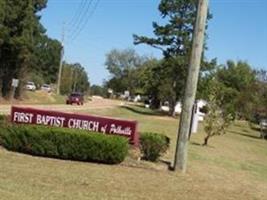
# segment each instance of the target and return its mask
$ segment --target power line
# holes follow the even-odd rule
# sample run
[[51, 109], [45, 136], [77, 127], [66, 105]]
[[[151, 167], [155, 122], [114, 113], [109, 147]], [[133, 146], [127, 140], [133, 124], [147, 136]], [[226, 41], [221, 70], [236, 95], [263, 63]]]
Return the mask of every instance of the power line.
[[86, 1], [86, 5], [85, 5], [83, 10], [81, 12], [81, 14], [80, 14], [76, 24], [73, 24], [75, 25], [71, 27], [73, 31], [70, 33], [69, 38], [73, 38], [73, 37], [76, 33], [78, 29], [80, 29], [81, 24], [83, 24], [83, 23], [86, 19], [86, 15], [87, 17], [89, 10], [90, 12], [90, 8], [93, 2], [93, 0], [89, 0], [91, 1]]
[[73, 22], [72, 24], [69, 24], [68, 32], [69, 31], [68, 37], [72, 36], [78, 27], [79, 29], [79, 27], [81, 23], [84, 19], [87, 14], [91, 4], [93, 0], [87, 1], [89, 0], [83, 0], [82, 4], [79, 5], [81, 5], [80, 8], [82, 9], [78, 9], [77, 12], [76, 17], [74, 17]]
[[[88, 22], [90, 18], [91, 18], [95, 11], [97, 7], [100, 0], [97, 0], [95, 4], [94, 4], [90, 13], [88, 14], [90, 15], [85, 16], [84, 21], [79, 24], [82, 25], [75, 30], [77, 31], [73, 33], [71, 39], [71, 41], [74, 41], [79, 35], [83, 29], [84, 29]], [[91, 1], [91, 5], [93, 2], [94, 1]], [[89, 9], [88, 10], [89, 12]]]
[[87, 1], [88, 0], [82, 0], [82, 2], [81, 0], [78, 8], [77, 8], [73, 16], [70, 21], [65, 25], [69, 26], [74, 25], [77, 18], [78, 19], [79, 19], [82, 12], [81, 12], [85, 6]]
[[94, 14], [100, 2], [100, 0], [97, 0], [93, 6], [92, 10], [91, 11], [83, 23], [80, 27], [81, 28], [77, 29], [76, 34], [73, 34], [73, 38], [72, 36], [71, 41], [74, 41], [79, 35], [86, 26], [89, 20]]

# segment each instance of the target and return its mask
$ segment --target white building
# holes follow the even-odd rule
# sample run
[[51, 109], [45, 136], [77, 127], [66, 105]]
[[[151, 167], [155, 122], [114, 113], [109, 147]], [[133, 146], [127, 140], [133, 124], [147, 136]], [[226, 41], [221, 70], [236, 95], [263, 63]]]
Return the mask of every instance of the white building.
[[[198, 115], [198, 121], [203, 121], [204, 119], [205, 113], [200, 112], [200, 109], [207, 105], [207, 102], [205, 100], [199, 99], [201, 100], [197, 100], [197, 110], [196, 114]], [[175, 113], [180, 114], [182, 111], [182, 106], [181, 102], [177, 102], [177, 103], [175, 107]], [[169, 107], [167, 102], [165, 102], [165, 103], [162, 107], [161, 105], [161, 110], [167, 112], [168, 112], [170, 108]]]

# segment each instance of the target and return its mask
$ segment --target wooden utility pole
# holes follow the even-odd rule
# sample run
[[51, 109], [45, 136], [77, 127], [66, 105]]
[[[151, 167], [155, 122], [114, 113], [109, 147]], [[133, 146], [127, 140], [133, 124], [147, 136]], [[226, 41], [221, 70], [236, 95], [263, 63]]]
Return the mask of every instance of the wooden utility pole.
[[207, 16], [208, 8], [208, 0], [199, 0], [198, 3], [197, 16], [195, 26], [194, 28], [193, 43], [191, 55], [186, 84], [185, 92], [183, 100], [182, 111], [181, 115], [178, 135], [177, 139], [176, 150], [174, 161], [174, 169], [175, 171], [177, 166], [181, 172], [185, 173], [186, 172], [188, 144], [188, 136], [190, 128], [190, 124], [192, 112], [193, 105], [195, 100], [195, 96], [197, 87], [200, 65], [203, 48], [205, 28]]
[[60, 61], [58, 74], [57, 83], [57, 88], [56, 92], [59, 96], [60, 92], [61, 78], [62, 72], [63, 63], [64, 53], [64, 36], [65, 34], [64, 25], [63, 23], [62, 36], [62, 42], [61, 40], [62, 48], [60, 54]]

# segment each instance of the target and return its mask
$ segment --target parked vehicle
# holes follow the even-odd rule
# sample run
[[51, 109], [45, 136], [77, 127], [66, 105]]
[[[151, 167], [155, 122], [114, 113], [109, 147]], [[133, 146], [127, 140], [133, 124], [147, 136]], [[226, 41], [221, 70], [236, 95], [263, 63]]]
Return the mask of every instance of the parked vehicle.
[[51, 92], [52, 90], [51, 86], [47, 84], [44, 84], [41, 86], [41, 90], [48, 92]]
[[27, 82], [26, 86], [25, 86], [27, 90], [34, 91], [36, 90], [36, 86], [35, 86], [34, 82], [29, 82], [31, 81]]
[[84, 98], [82, 93], [74, 92], [75, 93], [71, 93], [68, 97], [66, 101], [66, 104], [70, 104], [72, 105], [74, 103], [78, 105], [83, 105], [84, 101]]

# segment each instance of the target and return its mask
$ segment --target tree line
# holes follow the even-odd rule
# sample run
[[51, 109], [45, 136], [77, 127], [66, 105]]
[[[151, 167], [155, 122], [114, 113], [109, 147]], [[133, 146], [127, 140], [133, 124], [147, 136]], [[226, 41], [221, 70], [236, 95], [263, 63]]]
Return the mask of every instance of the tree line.
[[[208, 100], [210, 95], [216, 90], [216, 97], [220, 102], [220, 106], [223, 106], [227, 112], [233, 114], [234, 117], [248, 119], [257, 114], [260, 114], [267, 110], [267, 71], [263, 70], [256, 70], [245, 61], [239, 61], [235, 62], [229, 59], [225, 64], [217, 64], [216, 59], [213, 59], [200, 74], [197, 95], [197, 99], [201, 99]], [[160, 104], [159, 102], [169, 101], [169, 99], [173, 98], [174, 92], [178, 92], [182, 93], [181, 89], [178, 91], [173, 91], [173, 88], [171, 84], [172, 78], [164, 71], [165, 63], [164, 59], [159, 59], [148, 57], [138, 55], [133, 49], [122, 49], [124, 50], [113, 49], [106, 55], [106, 64], [111, 76], [109, 80], [105, 82], [105, 88], [111, 88], [116, 94], [123, 94], [126, 89], [133, 95], [140, 94], [153, 99], [154, 108], [158, 108]], [[104, 95], [103, 89], [96, 86], [92, 86], [98, 93]], [[184, 88], [184, 81], [181, 80], [175, 88]], [[176, 102], [182, 100], [182, 94], [180, 94]]]
[[[0, 97], [9, 98], [11, 94], [11, 84], [12, 78], [16, 78], [20, 80], [20, 84], [16, 91], [15, 98], [20, 98], [23, 92], [23, 87], [27, 81], [34, 81], [38, 86], [44, 83], [51, 84], [56, 84], [62, 47], [61, 43], [57, 40], [51, 38], [46, 34], [46, 30], [40, 22], [41, 17], [40, 12], [47, 6], [47, 0], [0, 0]], [[86, 91], [89, 87], [89, 83], [87, 75], [83, 67], [79, 64], [66, 64], [68, 69], [70, 66], [74, 69], [67, 74], [67, 70], [63, 70], [66, 76], [70, 76], [75, 71], [82, 81], [76, 81], [76, 90]], [[70, 91], [65, 88], [71, 88], [72, 86], [62, 84], [61, 91], [64, 93]], [[64, 79], [64, 74], [62, 78]]]
[[[197, 4], [197, 0], [161, 0], [158, 8], [162, 17], [166, 23], [162, 25], [153, 21], [153, 25], [155, 37], [151, 37], [133, 35], [135, 45], [145, 44], [162, 51], [163, 59], [158, 59], [139, 55], [132, 49], [114, 49], [106, 54], [106, 65], [111, 77], [105, 84], [105, 88], [111, 88], [114, 92], [121, 93], [127, 90], [133, 95], [138, 94], [142, 94], [152, 99], [152, 106], [157, 109], [160, 105], [160, 102], [168, 101], [170, 106], [170, 115], [174, 115], [174, 109], [177, 101], [181, 101], [184, 93], [185, 83], [189, 63]], [[209, 100], [211, 95], [215, 92], [217, 106], [225, 112], [225, 116], [229, 116], [253, 120], [259, 115], [266, 115], [267, 111], [267, 75], [265, 70], [256, 70], [246, 62], [242, 61], [235, 62], [231, 60], [222, 65], [217, 63], [216, 59], [207, 60], [203, 51], [198, 87], [197, 98], [201, 99]], [[208, 13], [208, 21], [212, 18], [211, 13]], [[207, 49], [206, 42], [203, 46]]]

